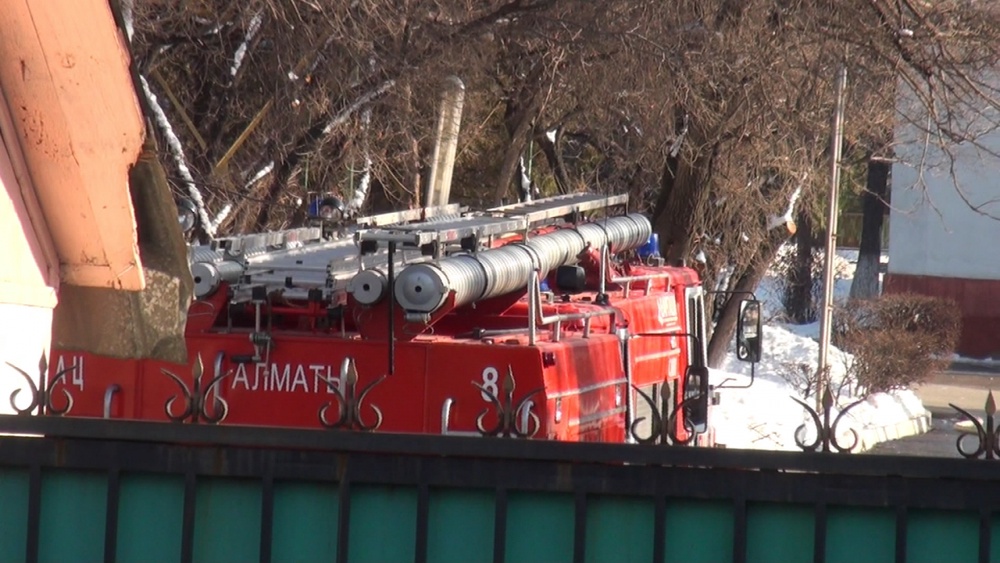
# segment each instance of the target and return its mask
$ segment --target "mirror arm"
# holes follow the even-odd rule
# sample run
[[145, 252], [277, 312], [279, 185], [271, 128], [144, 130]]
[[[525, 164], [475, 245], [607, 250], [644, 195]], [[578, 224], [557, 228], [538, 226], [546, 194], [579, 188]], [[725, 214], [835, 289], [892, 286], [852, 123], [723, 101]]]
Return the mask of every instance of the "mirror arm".
[[714, 387], [718, 390], [721, 389], [745, 389], [750, 387], [754, 384], [755, 374], [756, 362], [751, 362], [751, 368], [750, 381], [745, 385], [727, 385], [726, 383], [731, 380], [731, 378], [725, 380], [720, 384]]
[[[756, 363], [758, 362], [751, 362], [751, 368], [750, 381], [745, 385], [727, 385], [727, 383], [730, 379], [725, 380], [714, 388], [717, 389], [745, 389], [751, 387], [755, 381]], [[755, 301], [759, 301], [753, 291], [706, 291], [707, 295], [723, 294], [736, 295], [748, 295]], [[737, 321], [741, 322], [742, 318]]]

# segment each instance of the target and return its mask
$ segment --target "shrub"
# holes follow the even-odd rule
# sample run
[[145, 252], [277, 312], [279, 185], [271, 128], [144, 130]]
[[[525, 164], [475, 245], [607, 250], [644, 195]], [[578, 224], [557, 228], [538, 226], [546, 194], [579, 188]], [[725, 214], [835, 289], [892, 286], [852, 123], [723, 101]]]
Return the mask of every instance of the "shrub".
[[818, 372], [813, 365], [806, 363], [783, 362], [779, 367], [776, 374], [787, 383], [792, 386], [803, 399], [808, 399], [813, 393], [821, 379]]
[[926, 381], [931, 375], [947, 366], [957, 341], [961, 326], [960, 314], [953, 301], [943, 299], [909, 294], [886, 295], [876, 300], [849, 303], [849, 309], [840, 315], [835, 332], [835, 344], [854, 355], [853, 373], [861, 392], [872, 393], [907, 387], [912, 384]]

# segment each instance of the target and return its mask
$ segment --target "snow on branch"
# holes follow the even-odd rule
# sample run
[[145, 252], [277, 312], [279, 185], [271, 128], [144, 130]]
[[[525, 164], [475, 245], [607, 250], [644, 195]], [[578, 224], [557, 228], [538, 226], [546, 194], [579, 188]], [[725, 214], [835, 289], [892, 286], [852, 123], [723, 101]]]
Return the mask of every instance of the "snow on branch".
[[125, 27], [128, 42], [131, 43], [134, 35], [134, 0], [122, 0], [120, 4], [122, 17]]
[[395, 85], [395, 80], [390, 79], [384, 82], [374, 89], [368, 92], [356, 100], [331, 119], [324, 128], [322, 133], [326, 135], [332, 132], [333, 130], [342, 125], [360, 108], [381, 96]]
[[222, 223], [229, 215], [233, 209], [233, 205], [230, 203], [226, 203], [216, 216], [212, 221], [212, 226], [211, 228], [213, 232], [216, 232], [218, 228]]
[[772, 230], [784, 226], [788, 228], [794, 229], [794, 218], [795, 206], [801, 194], [807, 175], [806, 173], [803, 173], [802, 179], [799, 184], [790, 196], [788, 206], [783, 215], [773, 215], [768, 218], [768, 230]]
[[259, 10], [253, 17], [247, 29], [243, 42], [239, 45], [234, 54], [233, 63], [230, 69], [230, 75], [235, 78], [239, 70], [248, 51], [250, 44], [260, 29], [262, 22], [262, 14]]
[[369, 147], [367, 142], [368, 132], [371, 116], [371, 108], [366, 108], [362, 114], [362, 125], [365, 137], [364, 156], [364, 166], [362, 175], [351, 199], [348, 204], [349, 209], [356, 211], [361, 208], [367, 197], [370, 186], [371, 174], [371, 168], [372, 162]]
[[249, 190], [255, 183], [259, 181], [272, 172], [275, 166], [275, 161], [271, 160], [264, 166], [252, 177], [246, 182], [244, 186], [244, 190]]
[[535, 186], [530, 177], [530, 171], [524, 160], [523, 154], [519, 159], [519, 167], [520, 177], [519, 181], [520, 185], [520, 193], [522, 200], [526, 202], [531, 201], [537, 196], [539, 195], [537, 186]]
[[354, 192], [353, 196], [349, 203], [349, 208], [353, 210], [358, 210], [365, 203], [370, 186], [372, 159], [366, 150], [363, 173], [358, 185]]
[[298, 82], [302, 77], [301, 75], [307, 76], [315, 71], [316, 69], [325, 58], [324, 54], [337, 37], [337, 34], [331, 34], [324, 42], [322, 46], [317, 50], [314, 57], [304, 70], [300, 69], [297, 71], [293, 69], [287, 72], [287, 79], [291, 82]]
[[151, 90], [145, 77], [140, 75], [140, 80], [144, 94], [148, 101], [157, 125], [165, 137], [171, 154], [174, 159], [179, 173], [195, 206], [204, 231], [208, 237], [214, 238], [216, 230], [215, 222], [211, 220], [207, 212], [202, 194], [198, 188], [187, 164], [182, 145], [157, 99]]
[[[348, 208], [353, 211], [359, 210], [365, 202], [370, 188], [371, 180], [371, 171], [372, 163], [370, 151], [369, 136], [369, 128], [371, 120], [372, 110], [370, 106], [364, 109], [362, 113], [361, 120], [364, 165], [362, 175], [350, 201], [348, 203]], [[369, 57], [368, 64], [370, 73], [374, 73], [376, 65], [374, 57]], [[391, 81], [382, 85], [386, 87], [391, 86]], [[323, 46], [325, 51], [326, 45]]]

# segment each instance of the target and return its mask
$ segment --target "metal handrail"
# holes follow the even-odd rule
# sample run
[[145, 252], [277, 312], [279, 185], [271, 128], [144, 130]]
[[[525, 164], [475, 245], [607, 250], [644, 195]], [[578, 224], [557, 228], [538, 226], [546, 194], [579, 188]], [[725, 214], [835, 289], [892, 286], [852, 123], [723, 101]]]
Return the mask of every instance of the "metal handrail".
[[[614, 277], [611, 281], [617, 284], [624, 284], [624, 291], [623, 293], [625, 298], [629, 298], [631, 287], [631, 283], [635, 281], [643, 281], [670, 277], [670, 272], [659, 272], [654, 274], [647, 274], [631, 276]], [[645, 295], [648, 295], [650, 289], [648, 285], [645, 289]]]
[[441, 434], [445, 435], [449, 433], [448, 430], [450, 418], [450, 413], [451, 407], [453, 403], [453, 399], [449, 397], [444, 400], [442, 405], [441, 418]]
[[479, 432], [469, 431], [462, 431], [450, 430], [450, 414], [451, 408], [455, 400], [449, 397], [443, 401], [441, 412], [441, 435], [446, 436], [481, 436]]
[[[670, 277], [670, 272], [658, 272], [658, 273], [616, 277], [612, 277], [610, 281], [616, 284], [624, 284], [624, 297], [629, 298], [631, 287], [631, 282], [657, 279]], [[601, 247], [601, 266], [600, 271], [601, 285], [600, 293], [605, 293], [605, 279], [610, 259], [607, 244]], [[645, 290], [645, 296], [649, 293], [648, 284]]]
[[111, 408], [114, 395], [121, 391], [121, 387], [117, 384], [108, 385], [104, 395], [103, 412], [103, 418], [107, 419], [111, 419]]
[[[590, 319], [602, 316], [614, 316], [617, 312], [613, 309], [608, 309], [579, 313], [565, 313], [548, 316], [544, 316], [541, 311], [541, 291], [539, 285], [539, 275], [538, 270], [532, 270], [529, 281], [530, 288], [529, 297], [529, 345], [535, 345], [538, 326], [554, 325], [553, 330], [553, 341], [558, 343], [561, 339], [561, 326], [563, 321], [578, 320], [584, 320], [584, 339], [590, 336]], [[613, 322], [609, 328], [609, 334], [614, 332]]]

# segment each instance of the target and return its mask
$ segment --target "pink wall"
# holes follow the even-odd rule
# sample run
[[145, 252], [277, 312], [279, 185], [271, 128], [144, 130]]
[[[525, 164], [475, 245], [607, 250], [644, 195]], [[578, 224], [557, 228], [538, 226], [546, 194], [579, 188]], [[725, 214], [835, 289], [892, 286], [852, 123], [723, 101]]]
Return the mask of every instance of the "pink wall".
[[[56, 290], [58, 286], [58, 264], [42, 218], [29, 183], [23, 172], [23, 166], [14, 166], [20, 160], [18, 147], [5, 144], [4, 139], [0, 136], [0, 185], [6, 193], [7, 198], [0, 198], [0, 240], [2, 244], [2, 258], [0, 262], [0, 303], [48, 308], [56, 306]], [[22, 174], [17, 174], [16, 169], [21, 169]], [[35, 212], [29, 214], [29, 207]]]
[[129, 52], [113, 17], [108, 0], [4, 0], [0, 14], [0, 88], [9, 118], [2, 130], [6, 141], [20, 145], [34, 193], [47, 223], [47, 229], [59, 259], [61, 280], [76, 285], [138, 291], [144, 286], [128, 183], [128, 172], [140, 153], [144, 133], [143, 122], [129, 68]]

